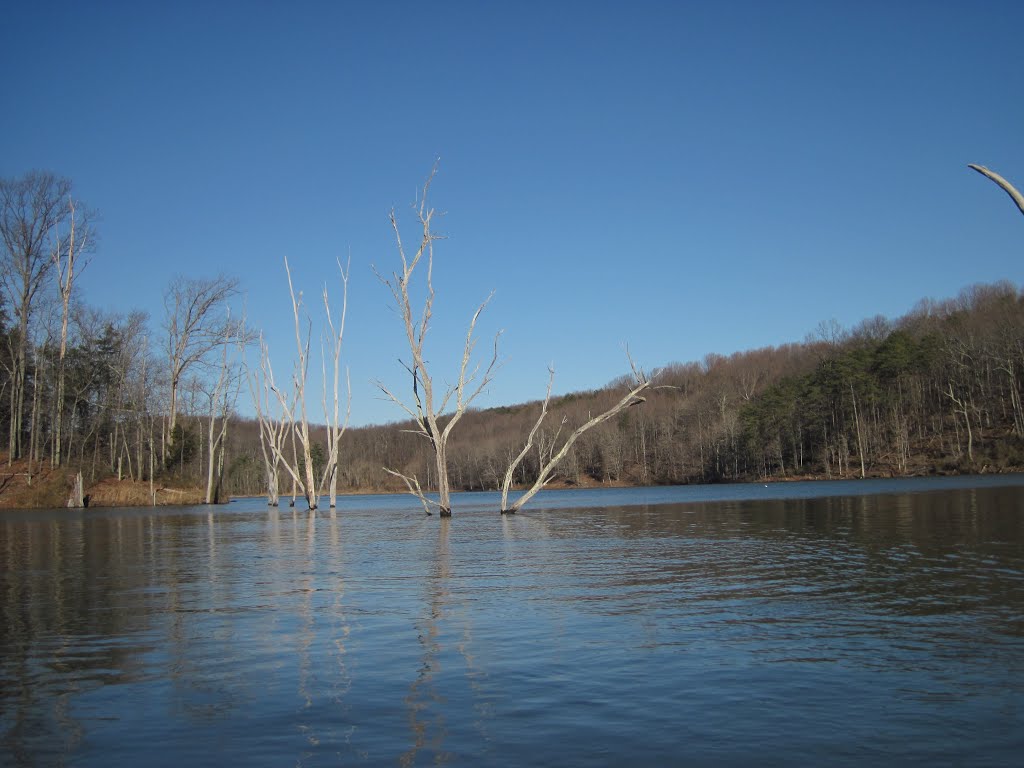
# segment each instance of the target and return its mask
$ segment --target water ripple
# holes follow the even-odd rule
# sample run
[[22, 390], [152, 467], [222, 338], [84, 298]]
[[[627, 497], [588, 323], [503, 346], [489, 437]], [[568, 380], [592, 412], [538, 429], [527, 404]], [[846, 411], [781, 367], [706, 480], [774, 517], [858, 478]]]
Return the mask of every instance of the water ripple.
[[537, 509], [506, 518], [494, 514], [493, 494], [468, 494], [458, 499], [453, 520], [426, 519], [399, 497], [356, 498], [340, 511], [315, 515], [237, 503], [225, 510], [195, 509], [0, 516], [0, 763], [15, 765], [328, 765], [347, 764], [570, 765], [1013, 764], [1022, 751], [1024, 680], [1024, 488], [1004, 481], [987, 486], [888, 482], [814, 496], [805, 484], [735, 489], [661, 489], [548, 495]]

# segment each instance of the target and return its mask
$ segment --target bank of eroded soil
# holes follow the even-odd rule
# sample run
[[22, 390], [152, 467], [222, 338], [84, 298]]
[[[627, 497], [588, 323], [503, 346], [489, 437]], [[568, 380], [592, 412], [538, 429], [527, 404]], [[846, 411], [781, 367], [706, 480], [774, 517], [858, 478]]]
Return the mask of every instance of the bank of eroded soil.
[[[71, 495], [77, 470], [69, 468], [51, 468], [48, 461], [38, 463], [20, 459], [8, 465], [6, 454], [0, 454], [0, 508], [54, 508], [65, 507]], [[134, 506], [148, 506], [153, 504], [150, 483], [106, 478], [90, 484], [86, 477], [84, 493], [89, 497], [89, 507]], [[156, 505], [202, 504], [205, 497], [202, 488], [178, 487], [157, 482], [153, 486]]]

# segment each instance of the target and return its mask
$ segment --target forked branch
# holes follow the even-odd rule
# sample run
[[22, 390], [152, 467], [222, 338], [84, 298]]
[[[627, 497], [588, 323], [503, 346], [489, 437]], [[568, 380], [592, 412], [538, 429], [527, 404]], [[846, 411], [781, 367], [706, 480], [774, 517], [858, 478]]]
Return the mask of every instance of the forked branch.
[[630, 390], [616, 403], [604, 412], [590, 419], [571, 433], [558, 451], [550, 455], [546, 461], [542, 460], [537, 477], [533, 485], [511, 504], [507, 502], [514, 472], [528, 453], [548, 411], [554, 374], [553, 368], [549, 368], [549, 379], [547, 391], [539, 416], [528, 436], [526, 444], [522, 450], [509, 466], [506, 472], [502, 488], [501, 514], [512, 514], [520, 509], [552, 480], [554, 471], [562, 460], [566, 457], [574, 444], [583, 434], [628, 408], [645, 402], [642, 392], [651, 386], [651, 380], [629, 359], [634, 383]]
[[428, 498], [423, 491], [416, 476], [409, 476], [391, 469], [385, 467], [384, 471], [403, 480], [408, 489], [409, 493], [419, 499], [427, 516], [432, 515], [431, 506], [435, 506], [441, 509], [440, 503]]
[[[392, 211], [389, 218], [393, 231], [401, 265], [401, 273], [394, 271], [389, 278], [377, 272], [378, 278], [389, 288], [401, 317], [412, 362], [402, 365], [412, 378], [412, 403], [405, 402], [379, 380], [375, 383], [385, 395], [414, 420], [416, 433], [428, 440], [434, 453], [439, 501], [435, 503], [426, 499], [416, 479], [389, 468], [385, 468], [390, 474], [403, 479], [412, 494], [418, 497], [428, 512], [430, 503], [438, 506], [441, 517], [451, 514], [447, 458], [447, 443], [452, 431], [472, 403], [489, 385], [499, 367], [498, 342], [500, 331], [495, 335], [493, 352], [486, 366], [471, 364], [476, 342], [475, 332], [478, 319], [489, 302], [490, 296], [479, 305], [470, 320], [463, 347], [457, 382], [449, 386], [439, 398], [435, 398], [434, 381], [425, 361], [424, 346], [432, 317], [435, 295], [432, 281], [434, 240], [443, 239], [432, 231], [431, 225], [435, 212], [427, 203], [430, 186], [438, 168], [435, 164], [414, 207], [421, 231], [419, 246], [410, 258], [402, 241], [396, 214]], [[425, 295], [421, 310], [414, 309], [410, 288], [416, 267], [425, 261]], [[445, 416], [447, 420], [442, 430], [438, 421]]]

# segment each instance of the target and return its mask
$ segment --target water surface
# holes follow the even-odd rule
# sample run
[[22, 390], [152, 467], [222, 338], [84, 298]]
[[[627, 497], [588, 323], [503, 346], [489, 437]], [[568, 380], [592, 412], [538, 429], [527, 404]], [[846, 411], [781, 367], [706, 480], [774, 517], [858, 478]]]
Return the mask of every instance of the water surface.
[[546, 492], [517, 516], [500, 517], [495, 494], [459, 494], [451, 521], [425, 517], [408, 497], [344, 497], [336, 513], [269, 510], [253, 499], [220, 508], [0, 512], [0, 765], [481, 765], [865, 765], [1013, 765], [1024, 748], [1024, 477]]

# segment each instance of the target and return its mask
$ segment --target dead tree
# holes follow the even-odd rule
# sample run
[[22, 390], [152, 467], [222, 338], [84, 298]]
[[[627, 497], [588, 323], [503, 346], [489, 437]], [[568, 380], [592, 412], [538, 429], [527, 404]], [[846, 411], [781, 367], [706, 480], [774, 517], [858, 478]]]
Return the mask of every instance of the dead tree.
[[[268, 505], [275, 507], [279, 505], [281, 466], [289, 425], [284, 416], [284, 409], [279, 410], [278, 415], [274, 417], [271, 398], [274, 383], [268, 348], [261, 333], [259, 337], [260, 363], [258, 372], [246, 366], [246, 375], [260, 430], [260, 441], [266, 475]], [[275, 394], [274, 403], [278, 399]]]
[[1007, 180], [999, 174], [983, 166], [968, 164], [968, 167], [972, 169], [991, 180], [1007, 193], [1014, 202], [1023, 215], [1024, 213], [1024, 196]]
[[[222, 348], [222, 356], [218, 378], [212, 392], [208, 392], [209, 400], [209, 417], [207, 433], [208, 448], [207, 469], [206, 504], [220, 504], [220, 491], [222, 483], [225, 444], [230, 415], [236, 403], [240, 385], [237, 367], [229, 358], [228, 353], [231, 339], [225, 339]], [[244, 340], [238, 345], [244, 347]], [[230, 324], [226, 324], [225, 328], [230, 328]]]
[[942, 392], [954, 404], [953, 413], [963, 415], [967, 434], [967, 445], [968, 461], [973, 465], [974, 460], [973, 453], [973, 433], [970, 415], [971, 405], [969, 395], [966, 394], [962, 397], [957, 397], [954, 391], [952, 382], [948, 382], [948, 391]]
[[340, 362], [347, 310], [347, 298], [348, 276], [350, 272], [350, 261], [347, 269], [342, 268], [339, 260], [338, 265], [342, 280], [343, 296], [341, 310], [337, 328], [332, 316], [330, 303], [326, 284], [323, 290], [323, 300], [327, 324], [330, 332], [331, 346], [333, 393], [332, 409], [328, 407], [327, 392], [328, 375], [327, 370], [327, 354], [322, 352], [323, 392], [323, 409], [328, 432], [328, 455], [320, 488], [328, 486], [330, 509], [336, 508], [338, 467], [341, 438], [347, 428], [351, 414], [351, 386], [347, 368], [345, 374], [347, 394], [347, 406], [343, 423], [339, 418], [340, 382]]
[[292, 374], [293, 407], [288, 406], [289, 401], [280, 390], [275, 389], [281, 406], [290, 423], [293, 437], [297, 437], [302, 451], [301, 462], [295, 455], [292, 462], [282, 461], [285, 467], [298, 485], [306, 500], [310, 511], [316, 510], [318, 502], [318, 492], [314, 477], [306, 402], [306, 387], [309, 357], [309, 327], [310, 323], [307, 319], [307, 329], [304, 340], [301, 325], [301, 314], [302, 292], [295, 293], [287, 258], [285, 263], [290, 295], [292, 301], [297, 354]]
[[515, 470], [532, 449], [534, 440], [548, 413], [554, 374], [554, 369], [549, 367], [549, 380], [546, 395], [538, 418], [527, 437], [526, 444], [507, 469], [502, 486], [501, 514], [513, 514], [520, 509], [552, 480], [554, 471], [569, 452], [574, 444], [585, 432], [606, 421], [627, 408], [645, 402], [642, 392], [651, 386], [650, 379], [629, 360], [633, 376], [633, 384], [629, 391], [616, 403], [604, 412], [591, 418], [572, 432], [558, 451], [549, 454], [546, 460], [542, 457], [536, 481], [515, 501], [508, 504], [508, 496]]
[[[331, 335], [331, 352], [333, 359], [333, 410], [328, 408], [326, 391], [328, 386], [326, 352], [323, 357], [324, 393], [323, 404], [328, 430], [328, 455], [326, 464], [318, 483], [314, 473], [313, 456], [306, 401], [310, 344], [310, 322], [307, 318], [305, 335], [302, 329], [302, 292], [295, 292], [287, 258], [285, 264], [293, 310], [297, 355], [293, 371], [291, 391], [287, 393], [274, 383], [266, 345], [262, 344], [262, 366], [265, 382], [277, 399], [282, 418], [288, 424], [279, 431], [270, 425], [262, 427], [267, 437], [266, 444], [272, 452], [275, 472], [278, 466], [283, 467], [306, 499], [311, 512], [317, 509], [320, 494], [325, 486], [329, 487], [331, 508], [336, 504], [336, 485], [341, 437], [347, 427], [351, 406], [351, 390], [348, 386], [348, 402], [344, 422], [340, 421], [340, 360], [347, 308], [348, 272], [339, 265], [343, 286], [343, 302], [336, 326], [332, 316], [327, 289], [322, 290], [327, 322]], [[294, 445], [290, 459], [284, 451], [285, 437], [290, 437]]]
[[[391, 211], [389, 218], [395, 236], [402, 269], [389, 279], [378, 274], [378, 278], [390, 289], [402, 318], [412, 362], [403, 365], [411, 377], [412, 404], [407, 404], [380, 381], [376, 382], [380, 390], [414, 420], [415, 427], [410, 431], [425, 438], [431, 446], [436, 468], [438, 501], [426, 496], [416, 476], [385, 467], [385, 471], [403, 480], [411, 494], [418, 498], [427, 514], [431, 514], [431, 507], [435, 505], [443, 518], [451, 515], [450, 489], [447, 451], [450, 435], [470, 405], [492, 380], [499, 366], [498, 349], [499, 331], [495, 336], [492, 356], [484, 369], [479, 363], [471, 367], [471, 361], [477, 340], [474, 335], [477, 321], [491, 297], [478, 306], [470, 321], [465, 339], [457, 381], [438, 396], [424, 356], [424, 345], [432, 316], [435, 296], [432, 280], [433, 262], [433, 242], [442, 238], [430, 229], [435, 210], [427, 205], [430, 184], [437, 170], [436, 163], [424, 185], [418, 203], [414, 205], [421, 231], [420, 242], [411, 259], [404, 248], [395, 211]], [[426, 294], [421, 312], [414, 312], [410, 289], [415, 270], [425, 260]]]
[[[61, 462], [62, 434], [65, 393], [65, 365], [71, 297], [76, 275], [76, 264], [90, 246], [90, 231], [87, 215], [76, 231], [76, 203], [70, 199], [69, 206], [70, 232], [66, 241], [57, 243], [53, 253], [53, 260], [57, 273], [57, 281], [62, 303], [62, 321], [58, 361], [56, 402], [55, 407], [52, 466], [59, 466]], [[79, 267], [79, 274], [87, 264], [83, 261]]]

